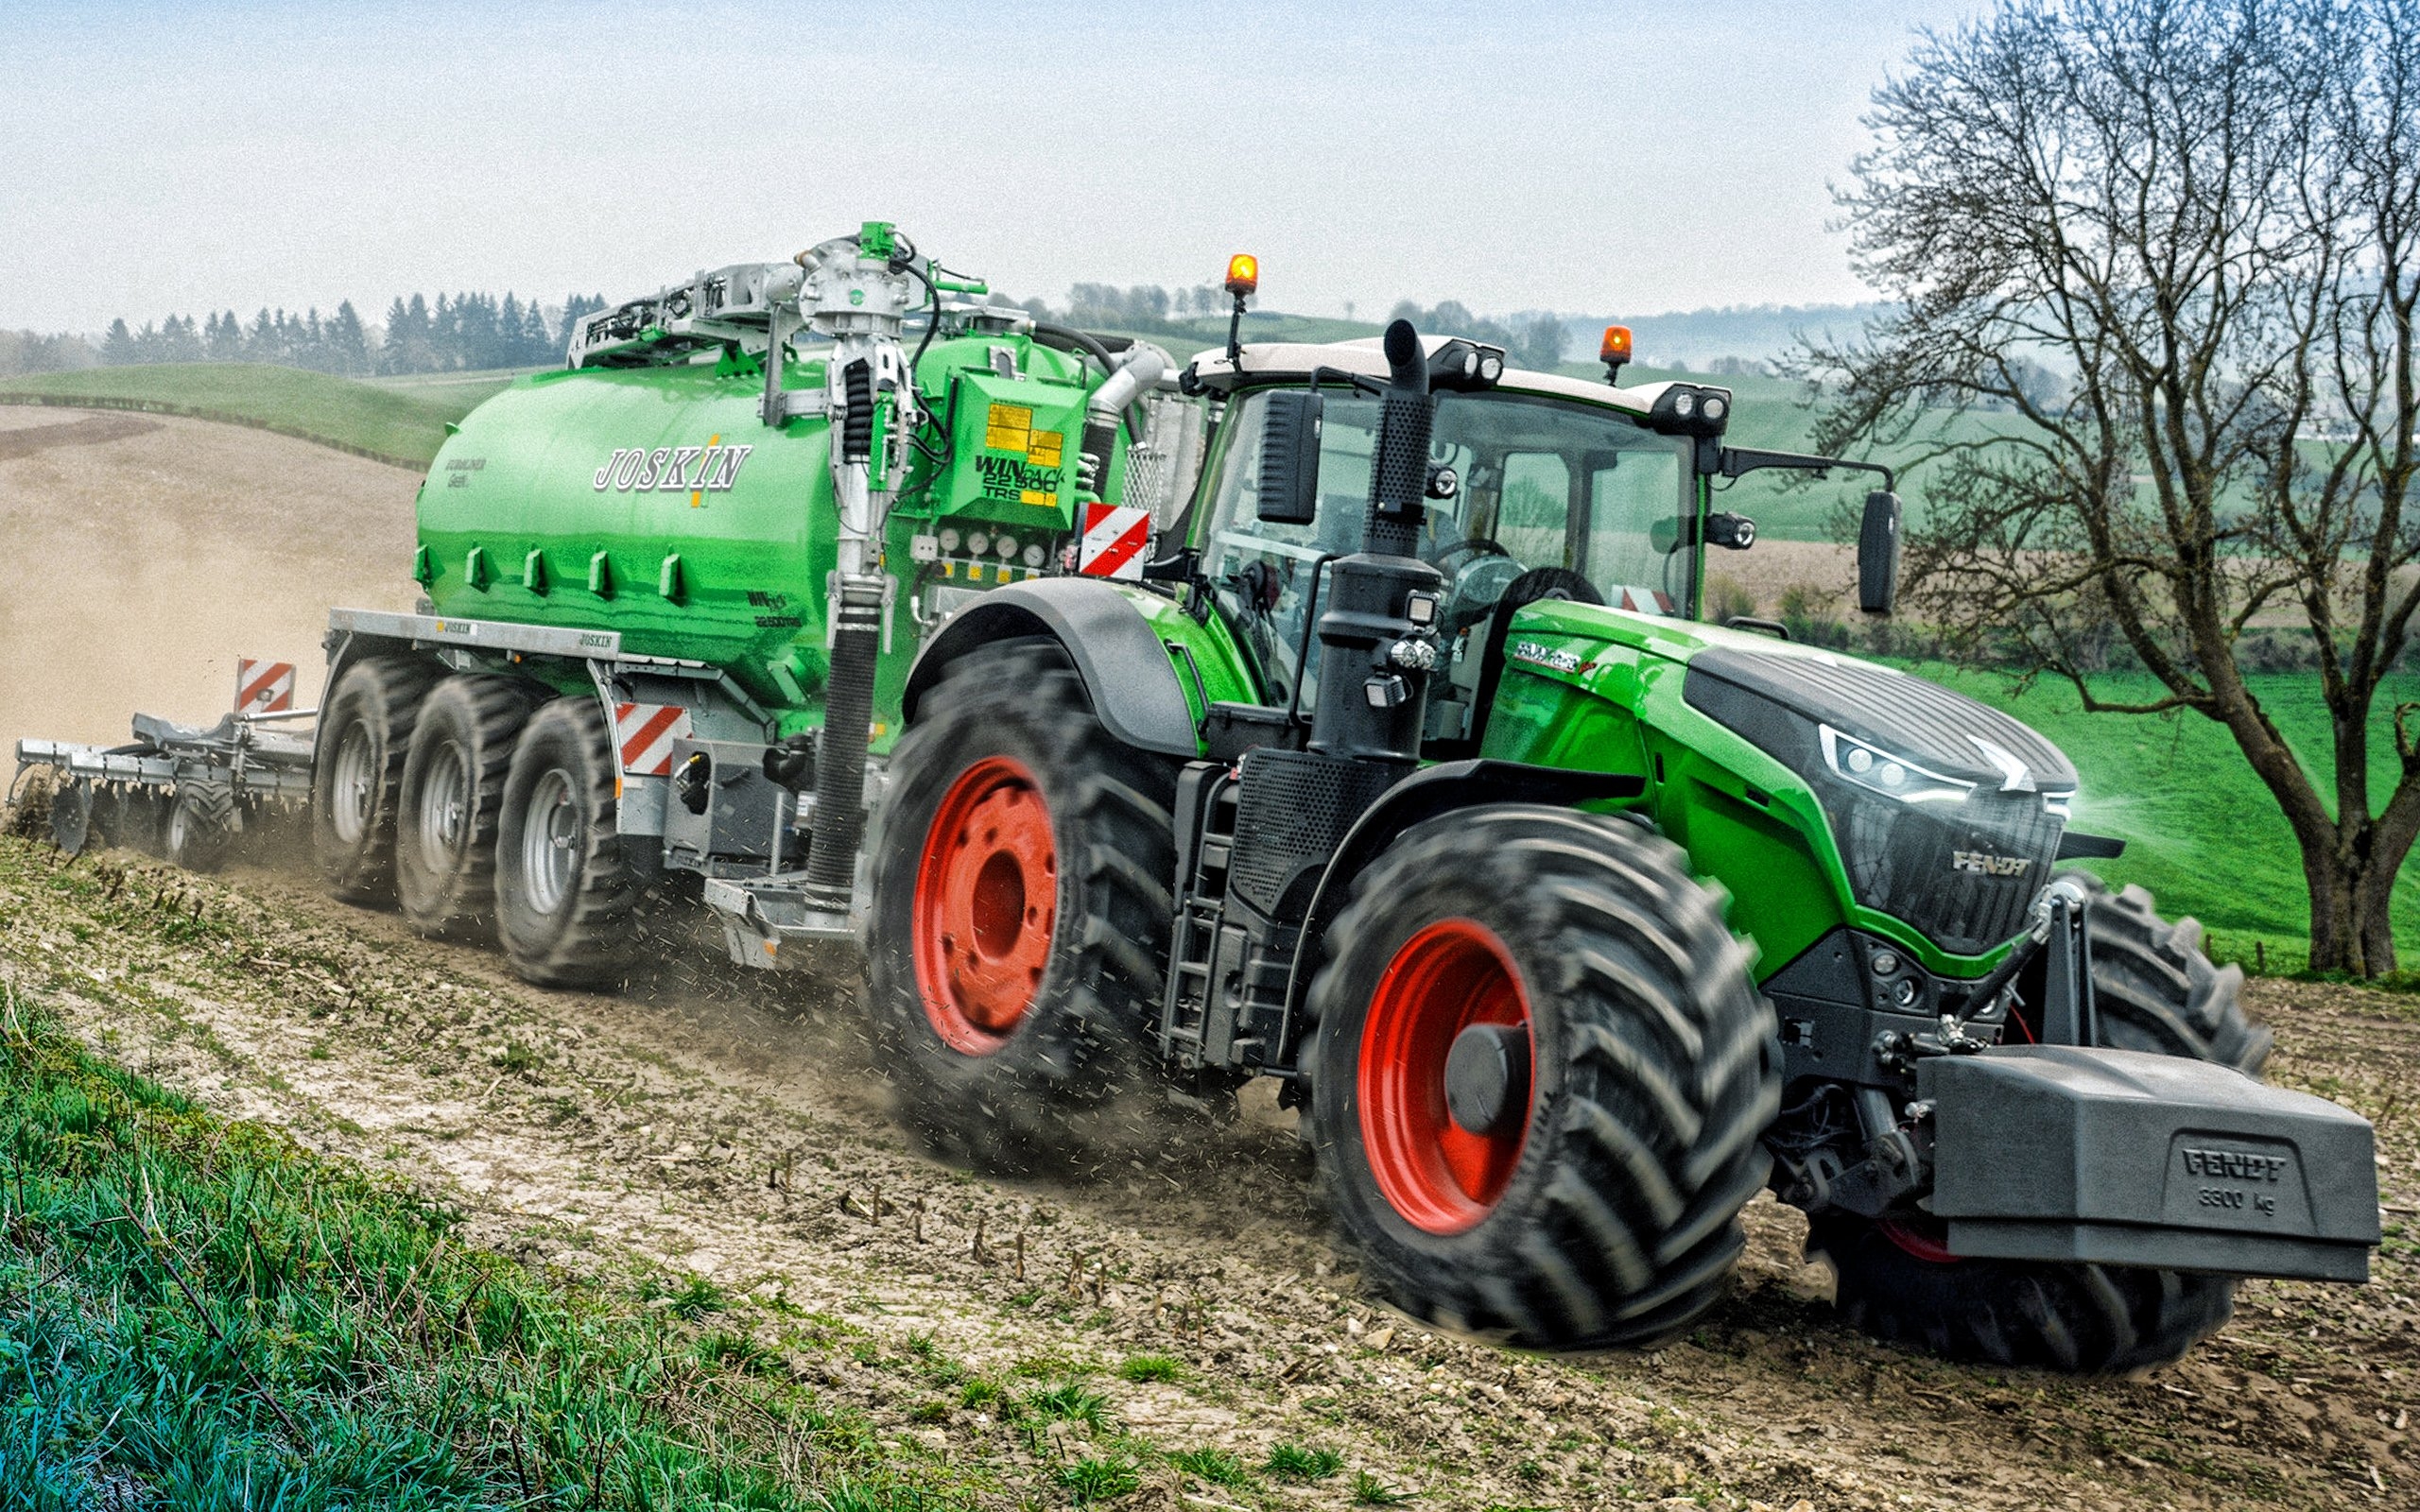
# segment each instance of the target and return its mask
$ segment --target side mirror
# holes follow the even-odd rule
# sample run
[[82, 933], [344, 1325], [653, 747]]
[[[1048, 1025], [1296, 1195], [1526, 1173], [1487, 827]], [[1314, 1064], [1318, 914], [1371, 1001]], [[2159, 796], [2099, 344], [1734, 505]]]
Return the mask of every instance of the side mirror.
[[1317, 511], [1323, 394], [1312, 389], [1287, 389], [1270, 393], [1264, 402], [1264, 424], [1258, 470], [1258, 519], [1271, 524], [1306, 524], [1313, 523]]
[[1891, 614], [1897, 591], [1901, 551], [1902, 502], [1894, 492], [1876, 490], [1866, 496], [1858, 546], [1859, 609], [1868, 614]]

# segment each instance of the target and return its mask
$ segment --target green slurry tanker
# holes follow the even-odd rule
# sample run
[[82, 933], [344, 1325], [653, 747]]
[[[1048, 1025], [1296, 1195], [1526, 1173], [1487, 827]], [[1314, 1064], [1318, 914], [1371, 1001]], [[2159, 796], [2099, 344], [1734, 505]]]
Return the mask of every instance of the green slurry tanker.
[[[57, 767], [56, 833], [155, 840], [198, 866], [278, 806], [306, 808], [327, 882], [344, 899], [396, 902], [421, 931], [493, 934], [520, 974], [544, 985], [615, 982], [638, 910], [696, 894], [745, 967], [805, 966], [820, 940], [861, 946], [873, 1049], [919, 1134], [955, 1160], [1003, 1169], [1064, 1160], [1120, 1094], [1199, 1104], [1270, 1075], [1313, 1144], [1336, 1217], [1385, 1294], [1422, 1318], [1533, 1347], [1598, 1347], [1669, 1337], [1715, 1302], [1742, 1247], [1739, 1210], [1762, 1188], [1804, 1211], [1850, 1318], [1887, 1340], [1967, 1360], [2112, 1372], [2172, 1359], [2225, 1320], [2240, 1276], [2361, 1281], [2379, 1234], [2371, 1128], [2343, 1108], [2256, 1080], [2270, 1045], [2185, 923], [2062, 864], [2118, 849], [2068, 827], [2079, 779], [2063, 753], [2016, 720], [1896, 670], [1790, 643], [1778, 625], [1698, 619], [1707, 552], [1751, 548], [1754, 523], [1715, 507], [1716, 487], [1755, 471], [1865, 465], [1726, 445], [1731, 394], [1704, 384], [1621, 385], [1628, 333], [1608, 332], [1606, 383], [1511, 369], [1497, 349], [1394, 324], [1380, 341], [1244, 345], [1236, 335], [1256, 268], [1230, 264], [1238, 325], [1190, 362], [996, 306], [882, 224], [778, 264], [725, 267], [580, 321], [563, 369], [516, 381], [448, 438], [419, 497], [419, 613], [335, 610], [313, 734], [256, 710], [201, 730], [144, 718], [120, 748], [25, 742], [20, 765]], [[1861, 607], [1890, 610], [1901, 508], [1886, 472], [1858, 544]]]

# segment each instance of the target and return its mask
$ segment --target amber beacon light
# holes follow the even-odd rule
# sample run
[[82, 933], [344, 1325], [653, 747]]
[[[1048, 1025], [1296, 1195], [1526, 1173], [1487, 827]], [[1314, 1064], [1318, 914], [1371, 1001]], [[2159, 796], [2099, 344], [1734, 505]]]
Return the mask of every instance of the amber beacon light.
[[1227, 292], [1240, 297], [1253, 294], [1256, 289], [1258, 274], [1257, 258], [1250, 253], [1236, 253], [1228, 260], [1223, 286]]
[[1632, 359], [1633, 346], [1631, 329], [1622, 325], [1610, 325], [1604, 329], [1600, 343], [1599, 357], [1604, 364], [1609, 384], [1617, 382], [1619, 369]]

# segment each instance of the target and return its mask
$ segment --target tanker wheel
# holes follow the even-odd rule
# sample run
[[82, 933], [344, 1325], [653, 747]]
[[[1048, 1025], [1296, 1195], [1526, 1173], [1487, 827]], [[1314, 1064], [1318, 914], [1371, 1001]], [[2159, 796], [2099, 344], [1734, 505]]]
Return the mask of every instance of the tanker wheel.
[[102, 841], [95, 821], [95, 790], [90, 781], [76, 777], [54, 786], [50, 795], [48, 819], [50, 836], [60, 850], [71, 859]]
[[1778, 1108], [1772, 1016], [1752, 985], [1748, 949], [1724, 927], [1722, 896], [1692, 881], [1680, 850], [1630, 822], [1547, 807], [1497, 804], [1451, 814], [1408, 830], [1356, 880], [1352, 902], [1328, 930], [1329, 954], [1313, 985], [1312, 1138], [1334, 1211], [1383, 1290], [1413, 1315], [1530, 1347], [1588, 1348], [1649, 1342], [1679, 1332], [1719, 1297], [1744, 1245], [1737, 1214], [1765, 1182], [1771, 1161], [1759, 1139]]
[[504, 789], [517, 737], [530, 716], [531, 699], [524, 684], [500, 676], [459, 675], [439, 683], [420, 708], [400, 780], [395, 886], [406, 919], [424, 934], [478, 931], [491, 926], [494, 900], [495, 849]]
[[320, 716], [313, 766], [312, 815], [314, 848], [326, 887], [337, 899], [365, 905], [384, 902], [392, 897], [398, 783], [417, 710], [435, 674], [427, 664], [402, 657], [370, 657], [352, 662], [339, 677]]
[[1080, 1158], [1068, 1118], [1149, 1073], [1145, 1044], [1158, 1019], [1171, 912], [1173, 765], [1112, 740], [1092, 713], [1080, 681], [1048, 642], [1020, 641], [984, 648], [956, 662], [925, 701], [925, 714], [898, 741], [872, 840], [873, 886], [867, 971], [875, 1058], [898, 1090], [905, 1118], [939, 1154], [990, 1169], [1023, 1172]]
[[497, 934], [513, 969], [523, 979], [544, 986], [599, 987], [618, 984], [628, 962], [637, 890], [617, 830], [616, 770], [610, 728], [601, 707], [593, 697], [566, 696], [544, 703], [529, 718], [517, 738], [503, 782], [494, 852], [493, 899]]
[[[1871, 1219], [1830, 1213], [1812, 1219], [1806, 1252], [1828, 1256], [1838, 1275], [1837, 1300], [1849, 1320], [1884, 1340], [1956, 1360], [2005, 1366], [2034, 1366], [2079, 1373], [2120, 1373], [2173, 1362], [2231, 1317], [2237, 1278], [2103, 1264], [1957, 1259], [1946, 1249], [1945, 1226], [1919, 1211]], [[2074, 873], [2087, 886], [2086, 911], [2101, 1043], [2110, 1047], [2212, 1060], [2257, 1076], [2273, 1041], [2270, 1030], [2249, 1022], [2239, 1003], [2240, 968], [2215, 968], [2201, 949], [2202, 927], [2190, 918], [2169, 925], [2153, 912], [2152, 895], [2135, 885], [2115, 893], [2089, 873]]]
[[235, 810], [233, 789], [221, 782], [180, 782], [169, 803], [164, 828], [163, 853], [171, 864], [194, 872], [211, 873], [222, 868], [233, 845]]

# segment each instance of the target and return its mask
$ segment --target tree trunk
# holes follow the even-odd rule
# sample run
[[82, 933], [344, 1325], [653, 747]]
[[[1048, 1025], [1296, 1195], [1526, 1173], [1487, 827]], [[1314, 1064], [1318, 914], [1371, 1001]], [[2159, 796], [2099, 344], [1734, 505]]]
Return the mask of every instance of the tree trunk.
[[2341, 822], [2314, 834], [2298, 833], [2310, 902], [2309, 970], [2373, 979], [2396, 971], [2397, 960], [2391, 924], [2391, 902], [2394, 885], [2411, 843], [2377, 848], [2381, 836], [2375, 821], [2357, 816], [2360, 833], [2344, 835]]

